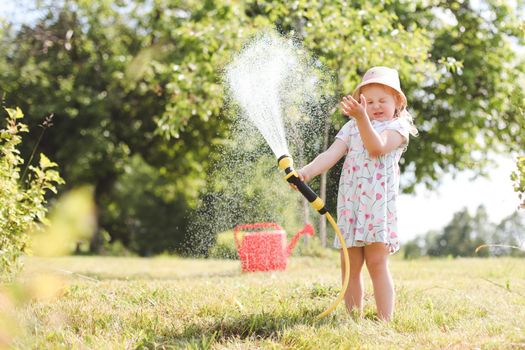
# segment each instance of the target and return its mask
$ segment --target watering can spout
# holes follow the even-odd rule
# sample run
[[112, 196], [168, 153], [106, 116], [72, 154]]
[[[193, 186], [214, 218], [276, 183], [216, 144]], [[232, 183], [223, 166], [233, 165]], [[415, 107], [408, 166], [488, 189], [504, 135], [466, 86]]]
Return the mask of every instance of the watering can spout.
[[300, 237], [305, 234], [312, 236], [314, 235], [314, 230], [311, 224], [306, 224], [302, 229], [293, 236], [289, 244], [286, 249], [285, 253], [287, 257], [289, 256], [296, 245]]

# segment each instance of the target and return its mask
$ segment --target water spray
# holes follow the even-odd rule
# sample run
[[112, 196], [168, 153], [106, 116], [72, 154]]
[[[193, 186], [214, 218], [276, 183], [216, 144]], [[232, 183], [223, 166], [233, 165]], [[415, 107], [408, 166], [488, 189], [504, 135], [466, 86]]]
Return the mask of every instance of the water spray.
[[[242, 115], [255, 125], [278, 159], [278, 167], [286, 173], [285, 180], [294, 185], [318, 212], [326, 217], [334, 229], [342, 247], [346, 247], [344, 239], [335, 221], [326, 208], [323, 200], [305, 183], [298, 177], [298, 173], [294, 169], [285, 135], [281, 102], [286, 100], [283, 95], [303, 96], [303, 101], [313, 101], [307, 94], [316, 88], [310, 84], [318, 80], [310, 78], [310, 73], [297, 54], [297, 47], [276, 34], [266, 33], [255, 38], [250, 45], [245, 46], [243, 50], [227, 68], [226, 73], [226, 82], [230, 89], [230, 94], [236, 101], [242, 109]], [[348, 287], [350, 266], [347, 249], [342, 248], [345, 270], [342, 289], [337, 299], [323, 312], [317, 318], [323, 318], [335, 309], [343, 298]]]

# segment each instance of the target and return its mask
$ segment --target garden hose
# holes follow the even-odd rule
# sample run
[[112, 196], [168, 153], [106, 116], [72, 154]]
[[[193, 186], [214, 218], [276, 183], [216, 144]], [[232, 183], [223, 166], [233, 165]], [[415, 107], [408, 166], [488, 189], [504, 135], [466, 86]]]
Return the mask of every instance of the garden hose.
[[318, 212], [326, 217], [334, 229], [339, 240], [342, 248], [344, 260], [345, 270], [343, 281], [342, 289], [339, 295], [336, 299], [326, 310], [319, 314], [317, 318], [320, 319], [326, 316], [334, 310], [344, 297], [349, 283], [350, 263], [345, 241], [335, 221], [331, 215], [327, 210], [323, 200], [305, 183], [298, 177], [298, 173], [293, 169], [293, 161], [291, 157], [287, 155], [284, 155], [278, 158], [278, 167], [286, 172], [285, 180], [291, 184], [293, 184]]

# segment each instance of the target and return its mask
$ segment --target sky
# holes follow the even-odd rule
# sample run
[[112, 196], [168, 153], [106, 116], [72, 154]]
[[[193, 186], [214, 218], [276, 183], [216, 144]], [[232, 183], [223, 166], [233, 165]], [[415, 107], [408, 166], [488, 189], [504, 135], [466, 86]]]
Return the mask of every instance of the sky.
[[403, 194], [399, 196], [398, 207], [398, 230], [402, 241], [407, 241], [430, 230], [438, 230], [444, 227], [452, 218], [454, 213], [467, 207], [472, 215], [481, 203], [486, 207], [491, 222], [498, 223], [505, 217], [516, 211], [519, 204], [518, 194], [513, 191], [513, 185], [509, 175], [516, 169], [516, 163], [513, 158], [499, 156], [497, 162], [497, 167], [490, 172], [490, 178], [479, 178], [472, 180], [472, 172], [468, 171], [459, 173], [455, 178], [446, 175], [441, 185], [435, 191], [428, 191], [421, 185], [416, 188], [416, 195]]

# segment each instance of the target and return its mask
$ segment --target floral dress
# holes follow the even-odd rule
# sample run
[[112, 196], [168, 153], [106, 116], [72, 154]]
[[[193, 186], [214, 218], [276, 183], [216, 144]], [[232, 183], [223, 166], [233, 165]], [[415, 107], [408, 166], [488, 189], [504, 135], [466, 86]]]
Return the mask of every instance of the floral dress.
[[[399, 191], [399, 180], [400, 176], [399, 163], [400, 158], [408, 143], [410, 124], [401, 118], [385, 121], [372, 120], [372, 126], [379, 134], [385, 130], [396, 130], [404, 137], [405, 141], [400, 147], [387, 154], [372, 159], [363, 144], [355, 120], [351, 120], [345, 124], [335, 137], [346, 143], [348, 150], [340, 177], [337, 206], [337, 224], [344, 238], [347, 247], [361, 247], [374, 242], [382, 242], [386, 244], [391, 254], [399, 250], [400, 244], [397, 226], [397, 214], [396, 203]], [[335, 248], [342, 248], [337, 236], [334, 243]]]

